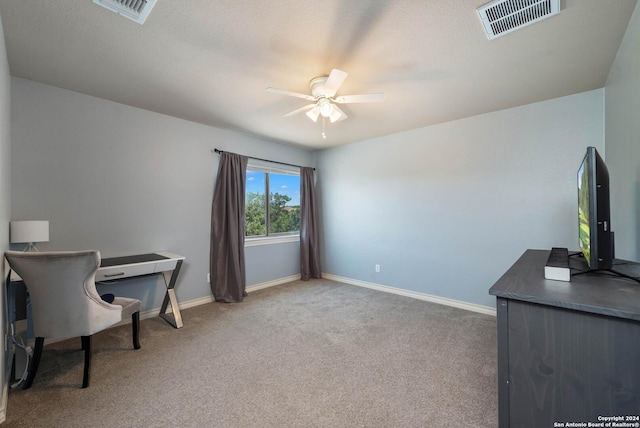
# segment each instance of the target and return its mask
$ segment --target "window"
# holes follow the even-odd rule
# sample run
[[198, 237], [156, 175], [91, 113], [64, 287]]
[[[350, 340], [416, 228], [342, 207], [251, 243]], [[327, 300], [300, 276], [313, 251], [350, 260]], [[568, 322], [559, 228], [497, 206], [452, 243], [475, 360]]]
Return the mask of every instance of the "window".
[[300, 179], [299, 172], [272, 169], [249, 165], [246, 174], [245, 214], [246, 238], [299, 237], [300, 210]]

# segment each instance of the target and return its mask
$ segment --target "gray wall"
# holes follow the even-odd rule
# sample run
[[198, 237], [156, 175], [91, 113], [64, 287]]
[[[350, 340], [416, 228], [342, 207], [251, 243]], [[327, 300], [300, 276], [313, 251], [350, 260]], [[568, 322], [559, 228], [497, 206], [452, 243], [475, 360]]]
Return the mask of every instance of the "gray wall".
[[[176, 290], [180, 303], [211, 295], [207, 282], [211, 202], [219, 155], [210, 152], [214, 148], [301, 165], [309, 165], [312, 159], [309, 152], [238, 133], [198, 124], [14, 77], [12, 81], [12, 219], [50, 220], [50, 243], [37, 245], [42, 250], [99, 249], [104, 257], [164, 250], [187, 256]], [[292, 243], [246, 248], [248, 286], [299, 274], [298, 245]], [[164, 289], [160, 276], [122, 282], [115, 287], [101, 288], [106, 292], [113, 291], [142, 299], [144, 311], [160, 307]]]
[[[0, 251], [3, 255], [9, 247], [9, 225], [11, 205], [10, 194], [10, 151], [10, 77], [2, 25], [0, 21]], [[5, 353], [1, 352], [3, 356], [0, 361], [0, 403], [5, 403], [6, 397], [1, 396], [8, 381], [5, 375]], [[6, 329], [4, 310], [3, 314], [0, 318], [0, 331], [4, 340]], [[3, 256], [0, 271], [2, 278], [6, 277], [7, 268]], [[5, 287], [0, 287], [0, 303], [5, 301]], [[0, 422], [5, 421], [5, 408], [0, 408]]]
[[640, 3], [633, 14], [609, 75], [605, 89], [606, 135], [606, 162], [611, 176], [612, 227], [615, 232], [616, 257], [640, 262], [640, 54]]
[[[473, 117], [322, 151], [315, 155], [319, 173], [319, 192], [321, 196], [322, 254], [323, 271], [343, 277], [491, 307], [495, 307], [495, 298], [488, 296], [488, 289], [527, 248], [577, 247], [577, 207], [576, 172], [588, 145], [603, 149], [604, 134], [603, 89]], [[374, 264], [381, 264], [381, 273], [375, 273]]]

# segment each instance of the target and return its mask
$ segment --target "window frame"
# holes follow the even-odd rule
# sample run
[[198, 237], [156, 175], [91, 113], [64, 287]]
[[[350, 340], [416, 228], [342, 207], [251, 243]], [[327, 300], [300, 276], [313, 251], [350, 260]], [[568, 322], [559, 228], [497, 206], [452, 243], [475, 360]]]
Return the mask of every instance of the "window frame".
[[[265, 175], [265, 222], [266, 235], [245, 236], [245, 247], [294, 242], [299, 242], [300, 238], [300, 231], [292, 232], [280, 232], [271, 234], [270, 229], [270, 205], [269, 201], [271, 190], [270, 174], [288, 175], [300, 177], [300, 172], [299, 168], [290, 168], [292, 169], [279, 168], [257, 162], [249, 162], [246, 173], [255, 172], [264, 173]], [[247, 194], [247, 188], [245, 188], [245, 199]], [[245, 223], [246, 221], [246, 211], [245, 213]]]

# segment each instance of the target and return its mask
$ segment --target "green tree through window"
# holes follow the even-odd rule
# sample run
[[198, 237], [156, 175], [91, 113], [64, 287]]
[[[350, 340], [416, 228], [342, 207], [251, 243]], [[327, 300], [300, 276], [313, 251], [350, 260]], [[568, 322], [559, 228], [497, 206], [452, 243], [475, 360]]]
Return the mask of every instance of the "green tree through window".
[[[259, 237], [290, 234], [294, 235], [299, 233], [300, 206], [299, 202], [300, 184], [299, 175], [287, 174], [280, 174], [252, 169], [247, 169], [247, 181], [245, 215], [246, 237]], [[265, 195], [269, 195], [268, 202]]]

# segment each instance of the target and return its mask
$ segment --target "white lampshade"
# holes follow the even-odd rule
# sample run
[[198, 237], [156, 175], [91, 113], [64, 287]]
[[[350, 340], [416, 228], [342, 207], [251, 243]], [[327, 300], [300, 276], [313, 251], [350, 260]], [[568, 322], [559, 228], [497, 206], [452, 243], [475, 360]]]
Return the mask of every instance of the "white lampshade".
[[10, 224], [10, 243], [24, 243], [47, 242], [49, 241], [49, 221], [12, 221]]
[[320, 113], [319, 107], [316, 105], [310, 110], [305, 114], [313, 121], [316, 122]]

